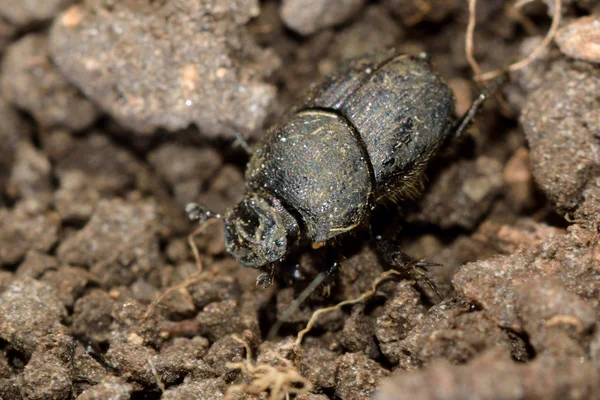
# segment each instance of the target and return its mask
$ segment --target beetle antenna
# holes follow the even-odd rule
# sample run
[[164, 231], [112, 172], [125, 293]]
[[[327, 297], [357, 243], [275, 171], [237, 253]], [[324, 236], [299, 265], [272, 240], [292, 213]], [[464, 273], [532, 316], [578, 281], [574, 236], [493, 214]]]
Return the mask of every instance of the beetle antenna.
[[198, 221], [199, 224], [202, 225], [207, 221], [214, 218], [219, 219], [223, 217], [219, 213], [215, 213], [203, 207], [196, 203], [190, 203], [185, 206], [185, 211], [187, 214], [190, 221]]

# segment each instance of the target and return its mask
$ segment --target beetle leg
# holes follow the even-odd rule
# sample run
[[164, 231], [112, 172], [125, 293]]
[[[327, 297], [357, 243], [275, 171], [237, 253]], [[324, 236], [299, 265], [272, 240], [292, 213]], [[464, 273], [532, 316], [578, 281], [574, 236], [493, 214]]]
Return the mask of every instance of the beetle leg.
[[323, 294], [328, 297], [330, 295], [332, 286], [334, 281], [338, 274], [341, 266], [340, 260], [339, 253], [335, 247], [331, 245], [327, 246], [326, 260], [326, 264], [325, 277], [320, 285], [322, 288]]
[[413, 277], [418, 281], [425, 284], [438, 296], [440, 300], [443, 299], [441, 294], [431, 279], [427, 276], [427, 268], [434, 266], [443, 266], [442, 264], [429, 262], [422, 260], [416, 260], [407, 254], [400, 250], [396, 243], [384, 239], [380, 236], [375, 236], [374, 238], [378, 249], [384, 260], [394, 269], [400, 272], [404, 272]]
[[258, 276], [256, 280], [256, 285], [262, 287], [262, 288], [266, 288], [270, 287], [273, 283], [274, 280], [275, 266], [276, 263], [272, 263], [268, 265], [268, 271], [264, 272], [259, 275]]
[[450, 141], [456, 140], [463, 136], [466, 131], [477, 115], [481, 110], [486, 100], [497, 91], [499, 87], [503, 85], [507, 80], [507, 76], [501, 76], [491, 82], [486, 86], [475, 100], [467, 111], [459, 121], [458, 120], [453, 129], [454, 133], [450, 137]]
[[232, 145], [235, 147], [240, 146], [246, 152], [248, 156], [251, 156], [254, 152], [254, 151], [251, 145], [250, 145], [242, 134], [238, 132], [235, 133], [236, 138]]

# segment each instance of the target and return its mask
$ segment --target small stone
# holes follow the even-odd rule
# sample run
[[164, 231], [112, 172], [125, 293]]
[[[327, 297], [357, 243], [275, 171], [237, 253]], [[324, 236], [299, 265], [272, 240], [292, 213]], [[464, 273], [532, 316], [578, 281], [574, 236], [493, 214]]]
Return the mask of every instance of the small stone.
[[6, 99], [33, 114], [39, 125], [45, 128], [56, 127], [63, 127], [76, 131], [82, 130], [92, 124], [99, 114], [96, 107], [91, 103], [74, 87], [66, 80], [49, 58], [48, 38], [45, 34], [28, 34], [13, 44], [7, 49], [2, 62], [3, 73], [0, 80], [0, 86]]
[[582, 17], [577, 19], [560, 28], [556, 33], [555, 40], [561, 51], [563, 53], [569, 57], [583, 60], [594, 63], [600, 63], [600, 16], [596, 15]]
[[319, 31], [345, 22], [358, 13], [365, 4], [366, 0], [312, 0], [308, 1], [296, 0], [284, 0], [282, 4], [280, 13], [282, 19], [288, 27], [305, 36], [313, 34]]
[[40, 343], [41, 339], [46, 335], [63, 332], [66, 328], [60, 322], [67, 316], [67, 312], [55, 289], [44, 283], [28, 278], [18, 278], [11, 282], [0, 296], [0, 319], [0, 337], [25, 354], [31, 355]]

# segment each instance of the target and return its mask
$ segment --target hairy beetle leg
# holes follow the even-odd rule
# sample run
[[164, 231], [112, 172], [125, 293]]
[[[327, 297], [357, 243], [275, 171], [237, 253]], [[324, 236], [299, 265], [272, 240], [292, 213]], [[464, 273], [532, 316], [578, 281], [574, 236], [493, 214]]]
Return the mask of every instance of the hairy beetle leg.
[[431, 279], [427, 275], [428, 267], [443, 266], [443, 264], [435, 263], [422, 260], [417, 260], [413, 258], [399, 249], [396, 243], [382, 239], [381, 236], [375, 236], [375, 242], [380, 253], [386, 262], [394, 269], [400, 272], [404, 272], [413, 277], [419, 282], [423, 283], [433, 291], [439, 298], [441, 300], [443, 297]]
[[490, 83], [483, 89], [477, 98], [473, 102], [470, 107], [460, 120], [459, 119], [453, 128], [454, 133], [448, 137], [447, 141], [448, 143], [454, 141], [459, 140], [464, 134], [481, 110], [486, 100], [492, 95], [507, 81], [508, 77], [506, 76], [501, 76]]

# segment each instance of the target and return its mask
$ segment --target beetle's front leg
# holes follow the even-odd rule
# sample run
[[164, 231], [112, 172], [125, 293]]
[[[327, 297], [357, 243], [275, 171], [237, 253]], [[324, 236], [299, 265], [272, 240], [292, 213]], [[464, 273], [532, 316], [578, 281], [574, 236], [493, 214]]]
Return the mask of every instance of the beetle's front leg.
[[321, 282], [318, 285], [318, 287], [322, 288], [322, 291], [325, 296], [329, 296], [334, 282], [338, 275], [341, 265], [340, 254], [338, 250], [334, 246], [330, 244], [326, 244], [325, 270], [321, 273], [324, 274]]
[[246, 153], [248, 156], [252, 156], [254, 152], [253, 148], [242, 134], [238, 132], [236, 132], [236, 138], [232, 145], [235, 147], [240, 146]]
[[273, 284], [275, 271], [275, 265], [278, 263], [271, 263], [266, 267], [267, 271], [262, 273], [257, 277], [256, 281], [256, 285], [261, 287], [265, 289], [269, 287]]
[[405, 272], [416, 279], [416, 280], [426, 284], [441, 300], [443, 297], [431, 279], [427, 275], [427, 267], [442, 266], [442, 264], [429, 262], [422, 260], [417, 260], [408, 255], [401, 250], [396, 242], [383, 239], [381, 236], [374, 236], [374, 240], [381, 255], [386, 263], [396, 270], [401, 272]]

